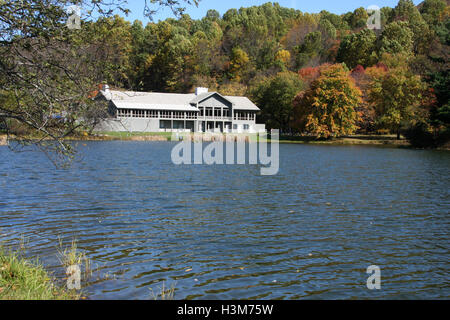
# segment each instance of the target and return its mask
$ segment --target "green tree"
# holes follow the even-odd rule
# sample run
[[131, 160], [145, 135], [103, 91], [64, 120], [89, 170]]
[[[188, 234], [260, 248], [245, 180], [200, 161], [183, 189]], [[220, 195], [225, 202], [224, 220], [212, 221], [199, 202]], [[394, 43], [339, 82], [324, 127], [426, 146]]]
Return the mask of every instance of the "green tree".
[[387, 53], [393, 54], [402, 53], [407, 53], [411, 54], [413, 47], [413, 39], [414, 35], [409, 27], [407, 22], [400, 21], [396, 21], [387, 25], [383, 31], [381, 36], [380, 43], [380, 54]]
[[191, 40], [186, 30], [179, 27], [171, 21], [167, 20], [154, 25], [149, 25], [149, 32], [154, 38], [154, 47], [149, 50], [152, 53], [148, 57], [146, 62], [147, 68], [144, 80], [144, 90], [149, 91], [167, 91], [174, 92], [187, 89], [185, 88], [190, 86], [184, 76], [187, 68], [186, 57], [191, 55], [193, 48]]
[[340, 62], [344, 62], [348, 67], [353, 68], [358, 65], [361, 65], [365, 67], [373, 65], [377, 61], [376, 48], [377, 38], [375, 32], [368, 29], [364, 29], [359, 32], [345, 37], [342, 41], [338, 52], [337, 59]]
[[352, 29], [360, 29], [366, 27], [367, 19], [368, 21], [369, 16], [366, 9], [362, 7], [356, 9], [353, 13], [348, 16], [348, 20], [347, 21], [349, 25]]
[[220, 20], [221, 17], [219, 12], [217, 10], [211, 9], [207, 11], [206, 18], [209, 20], [216, 21]]
[[448, 69], [442, 71], [436, 72], [431, 75], [429, 82], [434, 93], [436, 97], [436, 102], [434, 107], [431, 113], [431, 121], [434, 126], [445, 126], [447, 130], [450, 128], [450, 90], [449, 92], [450, 84], [450, 73]]
[[430, 26], [437, 26], [442, 20], [444, 16], [444, 13], [447, 6], [446, 2], [442, 0], [425, 0], [422, 4], [421, 10], [420, 11], [422, 15], [422, 16], [425, 20]]
[[290, 123], [293, 113], [293, 100], [298, 92], [302, 89], [304, 85], [297, 74], [290, 72], [282, 72], [271, 78], [266, 79], [257, 85], [252, 91], [252, 95], [255, 101], [262, 110], [262, 119], [265, 121], [268, 128], [279, 129], [286, 133], [290, 131]]
[[347, 30], [349, 27], [348, 23], [339, 15], [331, 13], [325, 10], [324, 10], [320, 12], [320, 18], [326, 20], [328, 20], [336, 29], [337, 30]]
[[414, 4], [412, 0], [399, 0], [397, 5], [392, 12], [390, 21], [405, 21], [410, 29], [413, 33], [413, 48], [414, 52], [418, 53], [422, 53], [427, 51], [429, 47], [432, 37], [429, 27], [420, 13], [418, 9]]
[[80, 32], [74, 33], [74, 37], [80, 37], [83, 43], [93, 43], [96, 47], [96, 55], [97, 63], [102, 70], [102, 79], [99, 79], [99, 82], [104, 82], [117, 87], [128, 87], [130, 83], [131, 68], [130, 64], [133, 42], [132, 44], [131, 24], [122, 17], [116, 15], [112, 17], [101, 17], [94, 22], [86, 23]]
[[295, 47], [294, 50], [296, 53], [295, 57], [296, 67], [300, 68], [307, 64], [309, 60], [319, 55], [323, 47], [322, 44], [322, 35], [320, 31], [316, 31], [310, 33], [305, 36], [304, 42], [300, 45]]

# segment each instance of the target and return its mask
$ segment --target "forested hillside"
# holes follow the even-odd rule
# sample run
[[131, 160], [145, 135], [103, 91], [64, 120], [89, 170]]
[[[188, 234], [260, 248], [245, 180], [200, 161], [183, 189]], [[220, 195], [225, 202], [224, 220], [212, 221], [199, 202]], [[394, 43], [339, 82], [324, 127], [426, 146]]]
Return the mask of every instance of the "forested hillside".
[[269, 128], [279, 128], [286, 132], [302, 132], [324, 137], [359, 132], [391, 131], [397, 133], [407, 130], [407, 134], [421, 137], [420, 143], [435, 144], [449, 126], [450, 117], [448, 98], [449, 77], [448, 72], [450, 13], [448, 3], [441, 0], [427, 0], [417, 7], [410, 0], [400, 0], [395, 8], [384, 7], [381, 11], [382, 30], [370, 30], [365, 26], [369, 16], [364, 7], [340, 16], [323, 10], [318, 14], [311, 14], [269, 3], [259, 6], [229, 10], [223, 16], [211, 9], [202, 20], [192, 20], [188, 15], [144, 25], [140, 20], [130, 23], [118, 16], [102, 19], [84, 26], [83, 30], [103, 43], [105, 69], [110, 70], [108, 82], [116, 86], [140, 91], [190, 92], [197, 86], [204, 86], [227, 95], [248, 95], [260, 106], [262, 112], [259, 120], [266, 122]]
[[381, 8], [381, 29], [370, 30], [366, 26], [369, 16], [365, 8], [360, 8], [342, 15], [338, 15], [325, 11], [313, 14], [282, 7], [276, 3], [267, 3], [261, 6], [228, 10], [223, 16], [211, 9], [202, 20], [194, 20], [186, 15], [156, 23], [137, 21], [132, 23], [120, 16], [105, 16], [96, 20], [83, 21], [81, 30], [76, 30], [67, 36], [82, 49], [83, 42], [90, 45], [80, 53], [93, 52], [88, 61], [76, 69], [84, 72], [84, 66], [95, 63], [97, 82], [104, 82], [114, 87], [142, 91], [190, 93], [199, 85], [226, 95], [248, 95], [262, 110], [257, 121], [266, 123], [268, 128], [278, 128], [289, 134], [305, 134], [322, 138], [359, 133], [389, 133], [404, 134], [418, 146], [439, 146], [449, 139], [450, 108], [448, 100], [449, 84], [450, 7], [448, 0], [426, 0], [417, 7], [409, 0], [400, 0], [395, 8]]

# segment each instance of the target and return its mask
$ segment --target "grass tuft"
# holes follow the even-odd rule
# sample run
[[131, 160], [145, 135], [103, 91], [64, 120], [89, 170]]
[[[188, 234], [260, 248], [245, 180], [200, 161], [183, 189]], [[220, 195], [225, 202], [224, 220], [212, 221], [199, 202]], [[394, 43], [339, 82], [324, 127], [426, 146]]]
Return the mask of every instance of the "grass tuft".
[[0, 246], [0, 300], [78, 300], [80, 297], [76, 292], [58, 288], [39, 262], [38, 260], [31, 262], [21, 257], [17, 253], [11, 252], [6, 252]]
[[148, 289], [151, 291], [152, 298], [155, 300], [159, 300], [157, 299], [164, 300], [174, 300], [174, 297], [176, 288], [176, 283], [172, 283], [170, 287], [165, 287], [165, 283], [163, 280], [162, 287], [159, 287], [160, 291], [156, 296], [152, 288]]
[[66, 268], [76, 265], [81, 267], [84, 266], [84, 274], [86, 279], [92, 275], [91, 263], [89, 258], [84, 253], [79, 251], [77, 247], [77, 243], [76, 240], [72, 240], [70, 248], [63, 248], [63, 244], [61, 239], [59, 239], [58, 257], [62, 265]]

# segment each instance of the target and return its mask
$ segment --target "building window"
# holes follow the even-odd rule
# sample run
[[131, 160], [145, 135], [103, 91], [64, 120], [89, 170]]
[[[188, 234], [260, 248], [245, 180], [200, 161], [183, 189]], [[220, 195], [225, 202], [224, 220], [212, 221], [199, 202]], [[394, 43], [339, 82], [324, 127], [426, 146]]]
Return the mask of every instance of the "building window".
[[233, 130], [237, 130], [238, 129], [238, 125], [237, 124], [233, 124]]
[[250, 126], [248, 124], [244, 124], [243, 127], [244, 130], [249, 130]]
[[171, 121], [167, 120], [161, 120], [160, 123], [160, 129], [171, 129], [172, 127], [172, 125]]

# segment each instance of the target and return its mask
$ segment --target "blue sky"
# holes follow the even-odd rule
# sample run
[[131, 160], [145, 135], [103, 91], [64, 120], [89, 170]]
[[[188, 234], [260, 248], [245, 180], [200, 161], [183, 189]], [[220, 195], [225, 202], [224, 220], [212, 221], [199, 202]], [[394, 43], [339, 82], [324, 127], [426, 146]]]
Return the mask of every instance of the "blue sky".
[[[280, 0], [270, 2], [277, 2], [282, 6], [297, 9], [304, 12], [315, 13], [325, 10], [339, 14], [354, 10], [359, 7], [363, 7], [367, 8], [371, 5], [377, 5], [380, 7], [386, 6], [395, 7], [399, 0]], [[223, 15], [228, 9], [233, 8], [247, 7], [255, 5], [260, 5], [270, 1], [266, 0], [201, 0], [198, 7], [192, 6], [188, 7], [186, 11], [193, 19], [199, 19], [205, 16], [206, 12], [210, 9], [214, 9], [218, 11]], [[128, 0], [128, 7], [133, 11], [126, 19], [132, 21], [136, 19], [146, 21], [143, 16], [144, 0]], [[169, 9], [162, 10], [154, 17], [155, 21], [162, 20], [174, 16]], [[419, 4], [422, 0], [414, 0], [415, 5]]]

